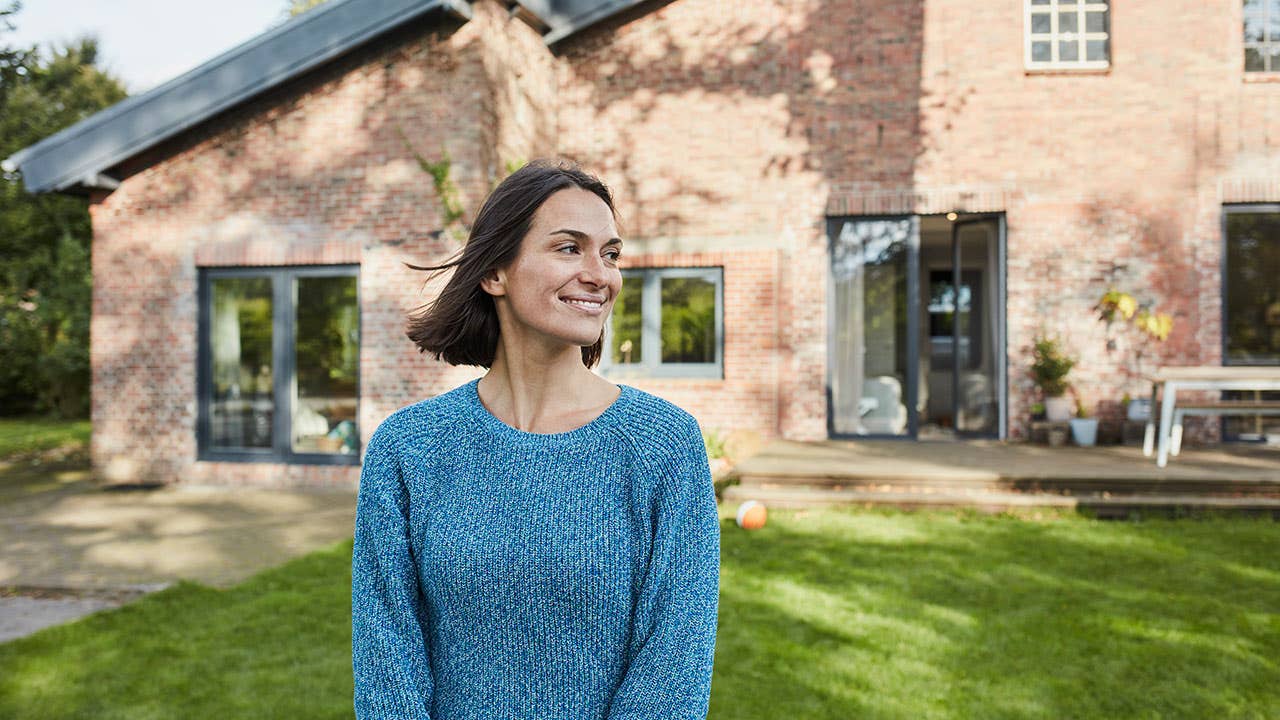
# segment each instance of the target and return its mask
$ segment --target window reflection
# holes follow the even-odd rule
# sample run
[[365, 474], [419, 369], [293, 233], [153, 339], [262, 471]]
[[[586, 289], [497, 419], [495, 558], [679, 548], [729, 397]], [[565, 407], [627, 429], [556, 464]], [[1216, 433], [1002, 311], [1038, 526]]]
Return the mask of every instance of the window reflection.
[[270, 278], [227, 278], [212, 280], [212, 403], [210, 409], [210, 443], [215, 448], [271, 448], [272, 430], [274, 410], [273, 392], [272, 321], [272, 287]]
[[624, 276], [622, 289], [615, 302], [610, 322], [611, 356], [613, 364], [639, 364], [643, 363], [641, 336], [642, 338], [642, 316], [643, 276]]
[[294, 325], [295, 369], [295, 392], [293, 400], [292, 439], [294, 452], [331, 453], [355, 453], [358, 449], [358, 434], [356, 424], [359, 330], [356, 278], [351, 276], [335, 277], [300, 277], [295, 280], [296, 313]]
[[661, 336], [662, 340], [661, 359], [662, 363], [715, 363], [715, 284], [702, 278], [690, 277], [672, 277], [661, 279]]

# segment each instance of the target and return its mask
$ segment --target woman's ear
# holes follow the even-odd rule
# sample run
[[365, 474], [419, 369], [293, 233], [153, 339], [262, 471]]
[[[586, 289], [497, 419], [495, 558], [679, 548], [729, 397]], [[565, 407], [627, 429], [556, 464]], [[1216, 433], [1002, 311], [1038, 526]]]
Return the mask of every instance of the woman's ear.
[[482, 278], [480, 282], [481, 288], [487, 293], [494, 296], [501, 296], [506, 294], [505, 285], [505, 272], [500, 269], [494, 269], [487, 272]]

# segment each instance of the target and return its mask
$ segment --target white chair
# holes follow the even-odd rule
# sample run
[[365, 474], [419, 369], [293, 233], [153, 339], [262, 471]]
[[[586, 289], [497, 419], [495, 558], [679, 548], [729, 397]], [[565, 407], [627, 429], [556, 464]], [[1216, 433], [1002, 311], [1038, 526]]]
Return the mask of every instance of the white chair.
[[865, 432], [876, 434], [901, 434], [906, 428], [908, 415], [906, 406], [901, 402], [902, 391], [900, 382], [893, 376], [883, 375], [863, 380], [863, 398], [873, 399], [876, 403], [865, 403], [866, 411], [861, 420]]

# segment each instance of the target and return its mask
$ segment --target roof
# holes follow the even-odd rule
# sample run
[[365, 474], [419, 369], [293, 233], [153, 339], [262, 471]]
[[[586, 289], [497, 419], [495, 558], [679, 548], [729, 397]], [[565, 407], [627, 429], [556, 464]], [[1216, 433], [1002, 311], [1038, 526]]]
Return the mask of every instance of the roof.
[[[156, 88], [124, 100], [7, 157], [2, 164], [6, 172], [21, 169], [28, 192], [77, 191], [92, 188], [112, 190], [120, 183], [107, 172], [126, 160], [198, 124], [281, 85], [388, 32], [433, 12], [467, 20], [473, 13], [467, 0], [332, 0], [227, 51]], [[540, 22], [548, 46], [594, 23], [640, 3], [643, 0], [517, 0], [511, 3]]]

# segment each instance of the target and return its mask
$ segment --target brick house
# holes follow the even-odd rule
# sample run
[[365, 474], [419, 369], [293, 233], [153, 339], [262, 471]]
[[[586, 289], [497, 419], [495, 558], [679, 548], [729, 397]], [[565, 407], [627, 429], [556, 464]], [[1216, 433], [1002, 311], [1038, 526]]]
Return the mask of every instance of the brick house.
[[1035, 392], [1026, 375], [1032, 337], [1057, 333], [1081, 357], [1075, 381], [1083, 401], [1114, 417], [1122, 392], [1142, 392], [1128, 344], [1110, 350], [1092, 306], [1109, 286], [1120, 287], [1176, 317], [1169, 341], [1146, 349], [1146, 364], [1274, 364], [1280, 360], [1280, 7], [1274, 0], [1134, 0], [1118, 6], [1086, 0], [646, 0], [333, 0], [143, 95], [133, 97], [9, 158], [32, 191], [86, 193], [93, 218], [92, 455], [96, 476], [106, 481], [339, 484], [354, 482], [360, 446], [390, 411], [477, 376], [479, 368], [451, 368], [419, 354], [403, 334], [403, 317], [433, 291], [401, 263], [433, 264], [455, 251], [440, 194], [418, 160], [447, 163], [465, 219], [511, 164], [542, 155], [574, 158], [613, 187], [623, 219], [625, 287], [610, 325], [603, 375], [658, 393], [693, 411], [704, 427], [800, 440], [873, 436], [1025, 436]]

